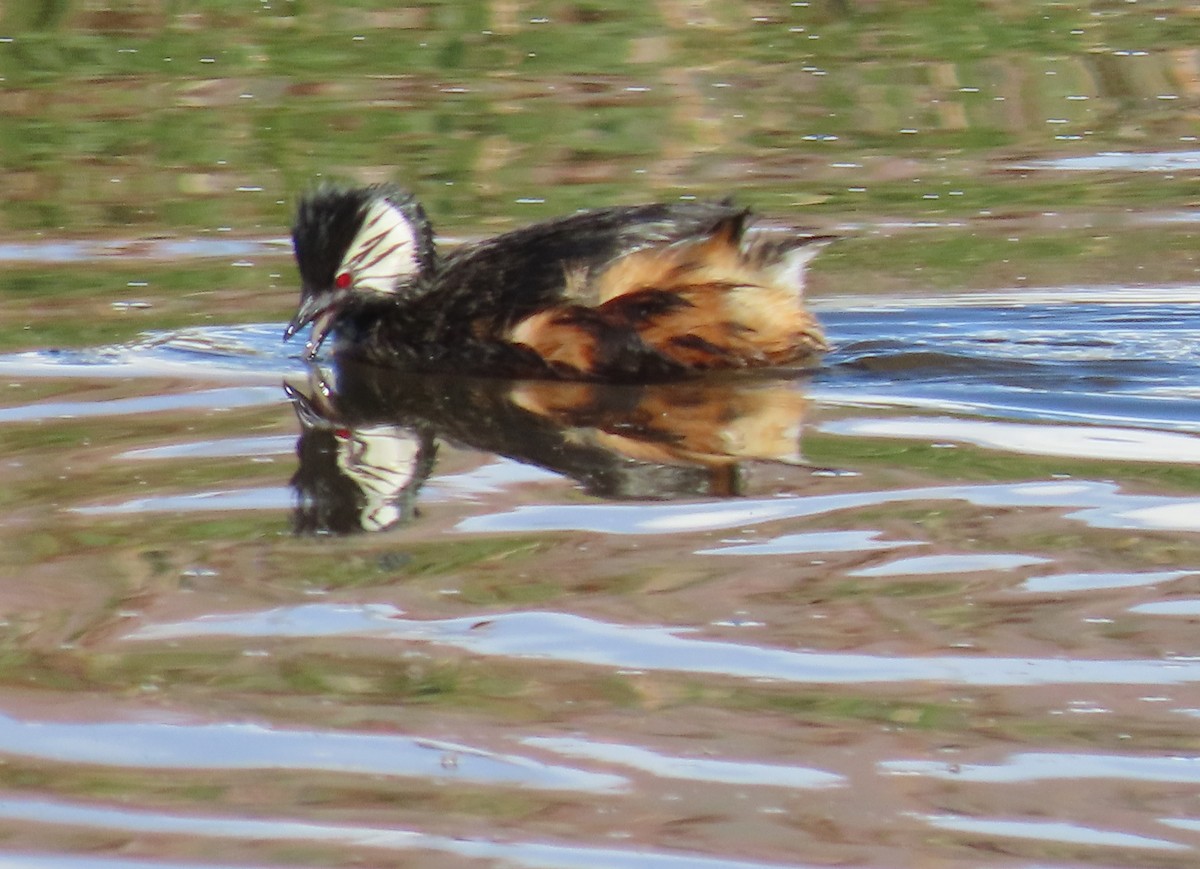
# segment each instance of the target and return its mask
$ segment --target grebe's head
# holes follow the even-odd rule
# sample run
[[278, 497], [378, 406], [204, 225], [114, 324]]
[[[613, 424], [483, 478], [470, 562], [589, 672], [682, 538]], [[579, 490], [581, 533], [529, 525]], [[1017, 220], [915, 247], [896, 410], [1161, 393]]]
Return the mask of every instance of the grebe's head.
[[339, 310], [352, 299], [399, 297], [418, 291], [420, 276], [433, 267], [435, 255], [431, 226], [422, 207], [412, 195], [388, 183], [355, 189], [326, 184], [305, 195], [299, 203], [291, 236], [301, 279], [301, 295], [298, 310], [284, 333], [285, 341], [311, 322], [314, 331], [305, 351], [313, 357], [330, 330]]

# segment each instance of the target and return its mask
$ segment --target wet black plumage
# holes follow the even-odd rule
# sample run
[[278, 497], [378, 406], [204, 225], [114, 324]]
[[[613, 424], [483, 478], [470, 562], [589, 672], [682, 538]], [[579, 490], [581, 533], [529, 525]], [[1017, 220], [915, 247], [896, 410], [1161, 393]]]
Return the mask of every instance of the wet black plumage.
[[610, 380], [652, 380], [684, 376], [696, 370], [763, 366], [803, 360], [825, 348], [818, 326], [802, 307], [803, 266], [825, 239], [804, 236], [748, 241], [743, 236], [749, 213], [727, 202], [681, 202], [602, 208], [528, 226], [438, 255], [424, 211], [412, 196], [391, 185], [354, 189], [323, 186], [301, 200], [292, 236], [302, 279], [301, 306], [286, 336], [313, 322], [310, 355], [331, 332], [337, 354], [414, 371]]

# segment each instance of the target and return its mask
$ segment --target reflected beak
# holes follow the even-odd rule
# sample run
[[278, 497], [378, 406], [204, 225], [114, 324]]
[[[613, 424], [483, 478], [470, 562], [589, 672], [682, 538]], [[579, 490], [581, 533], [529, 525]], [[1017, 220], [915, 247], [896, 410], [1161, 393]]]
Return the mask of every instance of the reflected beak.
[[339, 299], [337, 294], [327, 291], [310, 295], [303, 299], [298, 309], [283, 333], [283, 340], [287, 341], [307, 325], [312, 324], [313, 328], [311, 336], [305, 347], [305, 358], [313, 359], [331, 328]]
[[305, 428], [330, 428], [337, 418], [337, 412], [333, 401], [331, 388], [325, 381], [320, 371], [313, 366], [309, 372], [308, 385], [311, 395], [285, 381], [282, 386], [287, 397], [292, 403], [298, 418]]

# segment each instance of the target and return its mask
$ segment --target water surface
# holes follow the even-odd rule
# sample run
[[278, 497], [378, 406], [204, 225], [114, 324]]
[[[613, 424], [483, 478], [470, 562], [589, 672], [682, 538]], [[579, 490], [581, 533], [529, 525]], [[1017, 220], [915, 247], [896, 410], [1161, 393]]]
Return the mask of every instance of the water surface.
[[[1200, 845], [1195, 727], [1200, 716], [1200, 317], [1195, 203], [1198, 22], [1188, 4], [661, 3], [645, 6], [363, 3], [319, 9], [276, 3], [112, 11], [85, 4], [26, 4], [0, 14], [0, 191], [0, 504], [0, 860], [33, 867], [345, 866], [720, 867], [1194, 867]], [[620, 388], [405, 376], [306, 365], [279, 339], [296, 294], [286, 235], [294, 195], [321, 175], [408, 183], [425, 199], [446, 245], [580, 206], [733, 193], [772, 223], [844, 235], [816, 261], [810, 295], [835, 347], [818, 370], [677, 386]]]

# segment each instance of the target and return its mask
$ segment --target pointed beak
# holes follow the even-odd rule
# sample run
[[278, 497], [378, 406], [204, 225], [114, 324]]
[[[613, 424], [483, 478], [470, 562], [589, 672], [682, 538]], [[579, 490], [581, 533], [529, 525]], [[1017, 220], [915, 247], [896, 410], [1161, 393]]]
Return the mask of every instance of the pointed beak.
[[283, 340], [288, 341], [298, 332], [311, 323], [313, 327], [312, 335], [306, 344], [305, 357], [311, 360], [316, 354], [332, 326], [338, 300], [336, 293], [327, 291], [309, 295], [304, 298], [292, 319], [284, 331]]

